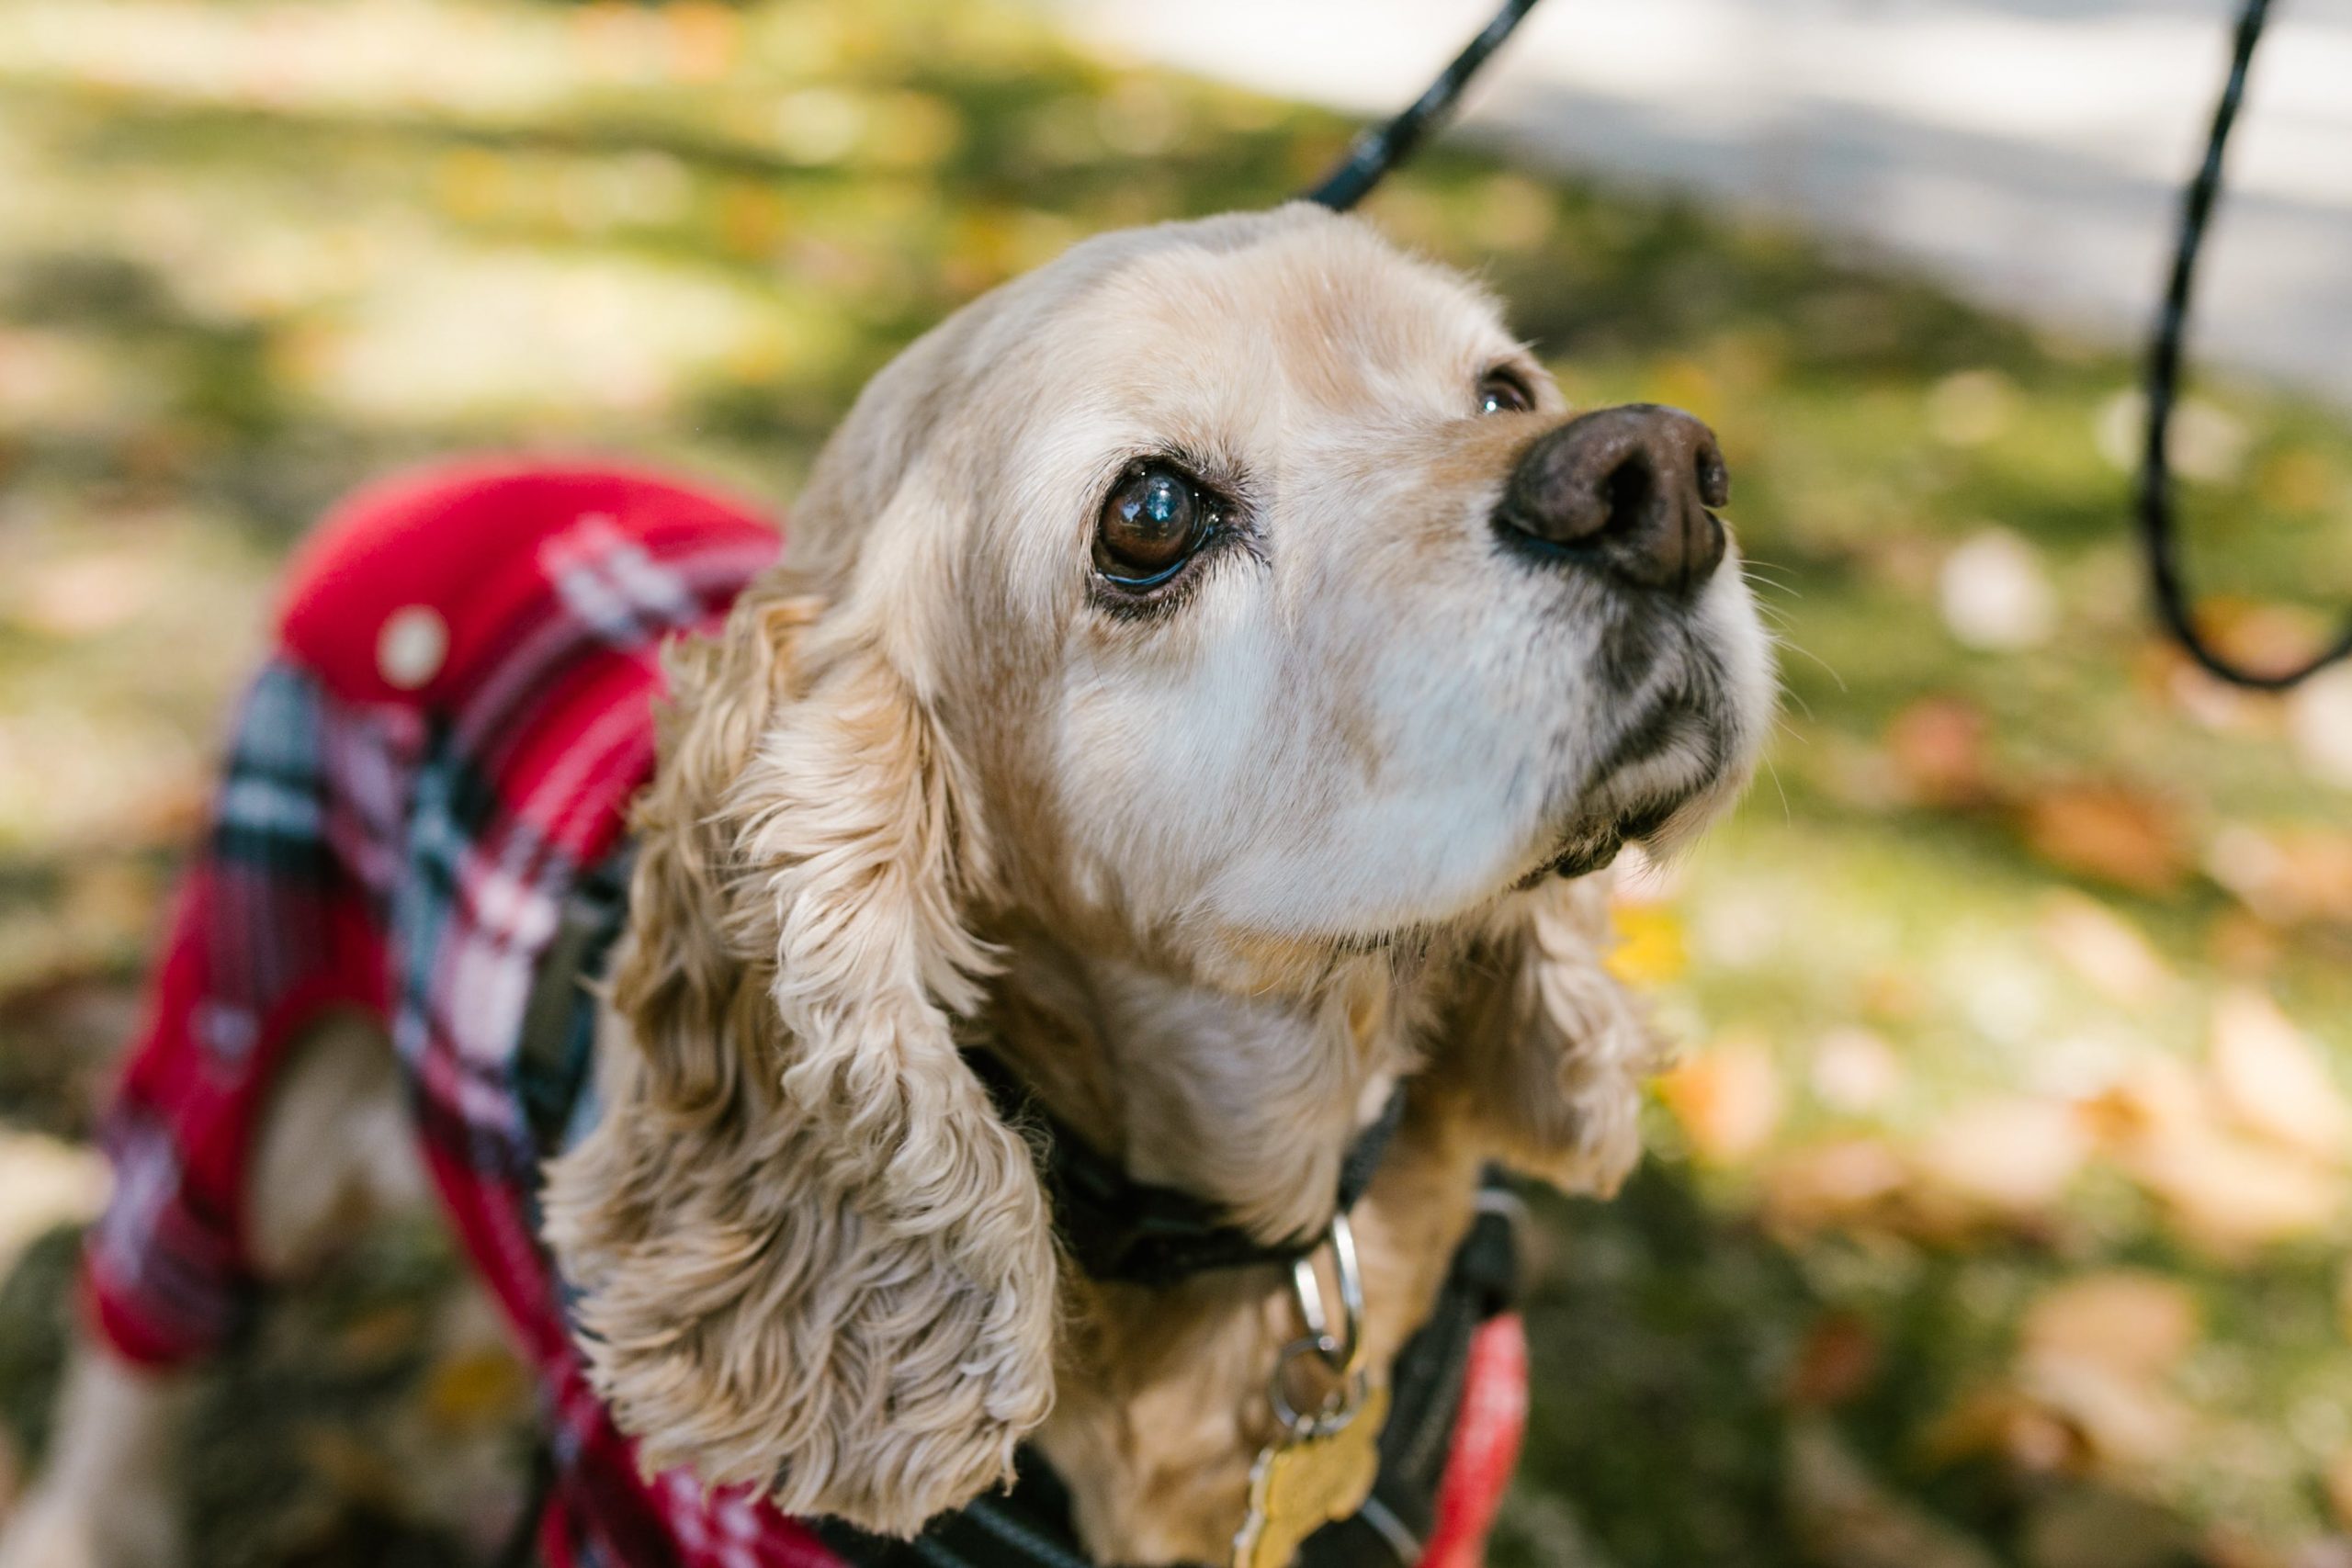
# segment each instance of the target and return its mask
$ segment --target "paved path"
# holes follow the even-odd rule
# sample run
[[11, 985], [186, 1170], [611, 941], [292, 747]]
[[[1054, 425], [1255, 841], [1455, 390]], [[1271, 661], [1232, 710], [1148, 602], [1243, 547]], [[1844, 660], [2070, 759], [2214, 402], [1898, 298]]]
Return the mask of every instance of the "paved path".
[[[1993, 304], [2112, 335], [2136, 334], [2159, 286], [2178, 180], [2197, 152], [2223, 62], [2230, 0], [1546, 0], [1477, 90], [1466, 127], [1539, 162], [1688, 187], [1910, 256]], [[2203, 353], [2352, 401], [2352, 0], [2278, 0], [2232, 152], [2233, 185], [2200, 279], [2198, 333]], [[1051, 0], [1081, 33], [1172, 65], [1363, 114], [1403, 103], [1490, 12], [1492, 0]]]

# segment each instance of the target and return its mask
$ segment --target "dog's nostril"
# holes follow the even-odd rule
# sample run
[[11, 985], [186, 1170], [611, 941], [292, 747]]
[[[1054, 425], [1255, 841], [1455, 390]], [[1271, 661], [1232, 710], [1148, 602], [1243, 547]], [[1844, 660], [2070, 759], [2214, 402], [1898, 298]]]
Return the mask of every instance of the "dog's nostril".
[[1629, 405], [1585, 414], [1541, 436], [1521, 454], [1494, 520], [1504, 538], [1555, 564], [1589, 567], [1645, 586], [1685, 592], [1712, 576], [1725, 549], [1724, 531], [1710, 509], [1728, 503], [1728, 472], [1711, 430], [1687, 412], [1657, 405]]
[[1646, 455], [1638, 453], [1611, 471], [1606, 482], [1608, 517], [1603, 531], [1621, 529], [1641, 515], [1649, 503], [1654, 484]]
[[1699, 491], [1704, 505], [1710, 508], [1721, 508], [1729, 504], [1730, 490], [1727, 466], [1711, 438], [1698, 454], [1696, 475]]

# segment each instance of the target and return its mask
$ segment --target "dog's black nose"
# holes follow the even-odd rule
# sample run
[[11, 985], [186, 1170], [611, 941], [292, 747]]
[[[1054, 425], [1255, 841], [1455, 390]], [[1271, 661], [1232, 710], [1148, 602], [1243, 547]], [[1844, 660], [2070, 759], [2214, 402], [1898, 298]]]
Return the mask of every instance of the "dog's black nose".
[[1725, 552], [1725, 531], [1711, 511], [1728, 502], [1729, 477], [1714, 435], [1703, 423], [1678, 408], [1634, 403], [1584, 414], [1537, 439], [1519, 459], [1494, 522], [1506, 539], [1530, 546], [1547, 559], [1586, 563], [1629, 581], [1679, 593], [1704, 584]]

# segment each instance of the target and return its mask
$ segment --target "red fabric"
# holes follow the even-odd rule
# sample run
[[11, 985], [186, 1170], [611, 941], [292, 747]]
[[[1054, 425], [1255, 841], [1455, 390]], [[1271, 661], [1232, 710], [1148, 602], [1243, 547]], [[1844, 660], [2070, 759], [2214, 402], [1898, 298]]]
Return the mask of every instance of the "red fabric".
[[[292, 556], [279, 596], [279, 636], [285, 649], [344, 700], [446, 705], [494, 659], [513, 653], [518, 631], [544, 612], [549, 583], [542, 549], [595, 517], [662, 557], [672, 544], [698, 547], [710, 537], [744, 530], [773, 542], [775, 526], [752, 505], [643, 471], [605, 466], [539, 464], [488, 459], [415, 470], [361, 490], [335, 509]], [[435, 679], [413, 691], [390, 685], [377, 665], [378, 635], [394, 611], [418, 604], [438, 611], [450, 633], [448, 656]]]
[[[233, 1333], [254, 1292], [243, 1214], [249, 1144], [273, 1074], [289, 1043], [326, 1008], [353, 1007], [386, 1021], [414, 1100], [428, 1168], [469, 1258], [501, 1302], [542, 1382], [558, 1474], [540, 1543], [550, 1568], [677, 1563], [715, 1568], [831, 1568], [837, 1561], [806, 1529], [739, 1489], [708, 1495], [680, 1472], [648, 1478], [587, 1384], [564, 1325], [561, 1286], [531, 1226], [538, 1156], [517, 1102], [512, 1058], [530, 978], [566, 891], [619, 841], [627, 802], [650, 772], [658, 648], [670, 636], [715, 628], [738, 591], [776, 554], [776, 531], [744, 505], [646, 473], [599, 467], [491, 461], [406, 476], [362, 493], [328, 518], [289, 569], [275, 657], [258, 675], [241, 712], [209, 839], [186, 881], [153, 984], [149, 1025], [130, 1054], [105, 1131], [117, 1191], [85, 1250], [84, 1293], [96, 1329], [126, 1358], [158, 1366], [199, 1359]], [[1526, 1370], [1516, 1319], [1483, 1330], [1475, 1350], [1427, 1568], [1474, 1568], [1518, 1448]], [[439, 618], [447, 647], [423, 680], [393, 681], [380, 661], [387, 622], [422, 609]]]

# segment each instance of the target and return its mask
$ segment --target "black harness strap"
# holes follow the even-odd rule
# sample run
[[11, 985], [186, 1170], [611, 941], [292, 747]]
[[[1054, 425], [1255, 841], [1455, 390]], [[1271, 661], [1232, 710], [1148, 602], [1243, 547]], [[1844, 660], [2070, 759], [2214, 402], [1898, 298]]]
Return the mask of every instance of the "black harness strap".
[[[1516, 1204], [1498, 1175], [1489, 1174], [1474, 1226], [1455, 1253], [1431, 1315], [1404, 1348], [1391, 1370], [1392, 1403], [1379, 1445], [1379, 1469], [1371, 1496], [1362, 1513], [1322, 1527], [1303, 1546], [1297, 1568], [1416, 1568], [1433, 1524], [1476, 1332], [1487, 1319], [1507, 1309], [1517, 1294]], [[1024, 1448], [1017, 1456], [1014, 1485], [933, 1520], [911, 1541], [875, 1537], [831, 1519], [811, 1524], [831, 1550], [863, 1568], [1095, 1568], [1074, 1536], [1068, 1490], [1040, 1456]]]

